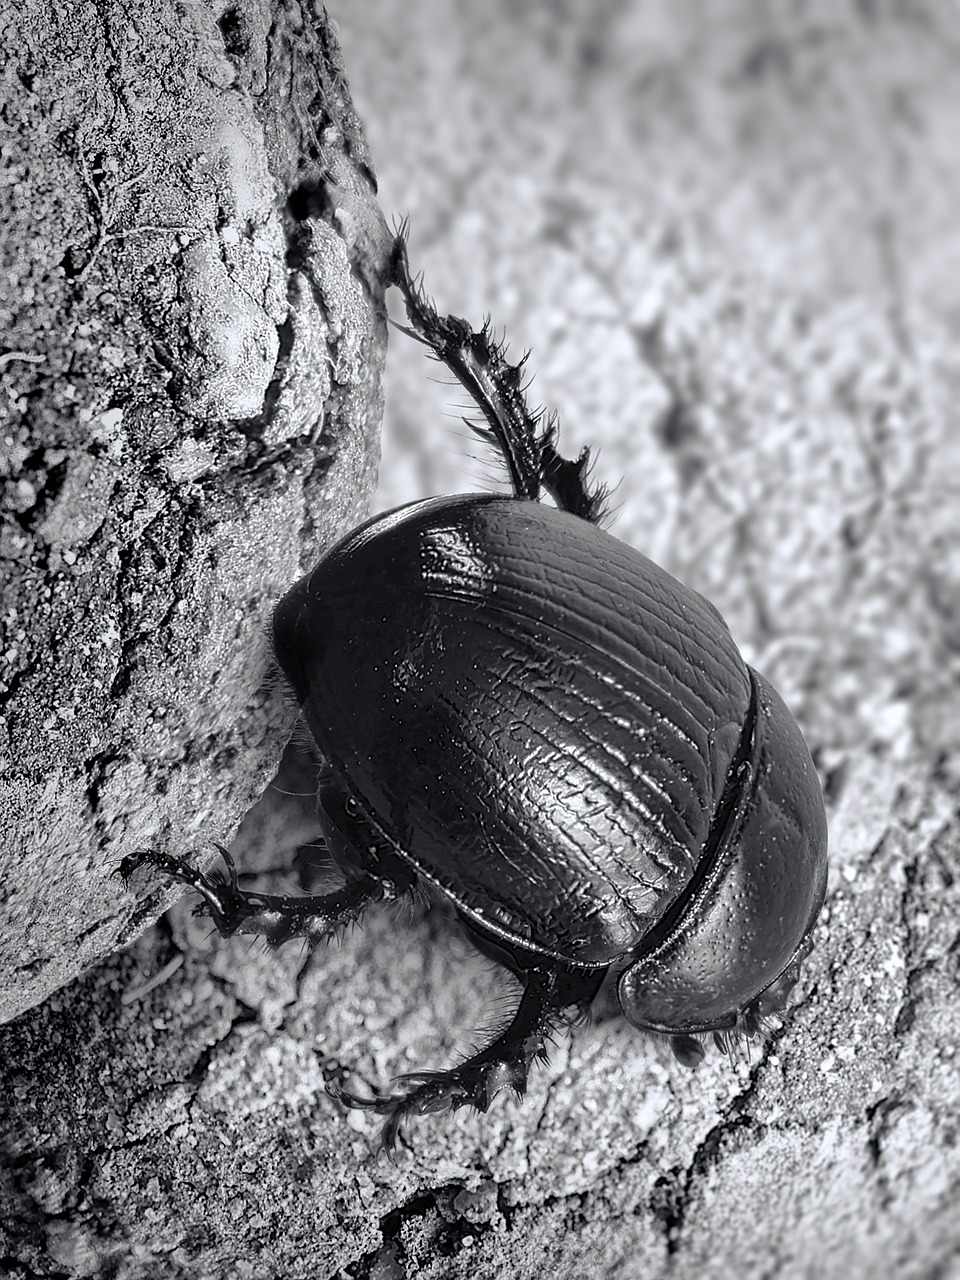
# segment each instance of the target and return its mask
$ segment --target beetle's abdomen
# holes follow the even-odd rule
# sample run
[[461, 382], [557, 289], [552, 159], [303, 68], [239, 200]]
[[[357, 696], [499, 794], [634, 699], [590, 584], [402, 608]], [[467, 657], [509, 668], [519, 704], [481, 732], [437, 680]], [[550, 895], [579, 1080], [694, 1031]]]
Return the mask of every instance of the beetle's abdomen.
[[402, 854], [480, 924], [517, 942], [581, 964], [608, 964], [641, 938], [691, 880], [740, 739], [750, 703], [749, 675], [725, 625], [711, 605], [640, 554], [583, 520], [531, 501], [475, 495], [417, 503], [369, 522], [339, 544], [278, 606], [274, 622], [277, 656], [296, 691], [321, 752], [366, 814]]

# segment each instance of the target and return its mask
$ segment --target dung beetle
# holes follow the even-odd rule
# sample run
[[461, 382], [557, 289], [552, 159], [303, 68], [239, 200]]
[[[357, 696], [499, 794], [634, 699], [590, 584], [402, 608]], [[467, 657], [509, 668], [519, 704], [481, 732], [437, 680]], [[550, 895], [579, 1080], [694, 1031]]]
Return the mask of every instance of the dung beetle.
[[256, 933], [276, 944], [298, 936], [315, 945], [358, 917], [370, 902], [394, 898], [421, 883], [449, 899], [472, 942], [518, 975], [524, 989], [513, 1019], [490, 1043], [455, 1068], [403, 1077], [399, 1090], [362, 1097], [336, 1088], [343, 1103], [385, 1114], [382, 1141], [391, 1150], [406, 1117], [471, 1104], [483, 1112], [504, 1086], [524, 1094], [529, 1067], [567, 1008], [589, 1006], [609, 971], [616, 980], [622, 1013], [634, 1027], [669, 1038], [680, 1061], [697, 1065], [708, 1033], [723, 1052], [785, 1007], [826, 892], [826, 823], [821, 787], [799, 728], [775, 690], [742, 659], [720, 614], [702, 596], [599, 527], [605, 493], [589, 483], [588, 450], [573, 462], [558, 454], [556, 418], [528, 410], [522, 361], [512, 365], [486, 323], [478, 332], [458, 316], [441, 317], [410, 275], [403, 228], [393, 250], [393, 279], [403, 294], [411, 334], [452, 371], [474, 398], [484, 422], [467, 424], [503, 453], [514, 493], [428, 498], [371, 518], [343, 538], [279, 602], [273, 616], [273, 648], [324, 761], [317, 804], [324, 837], [347, 882], [341, 890], [317, 896], [287, 897], [243, 891], [226, 851], [227, 874], [203, 874], [180, 858], [145, 850], [123, 860], [122, 875], [147, 862], [200, 891], [200, 907], [222, 934]]

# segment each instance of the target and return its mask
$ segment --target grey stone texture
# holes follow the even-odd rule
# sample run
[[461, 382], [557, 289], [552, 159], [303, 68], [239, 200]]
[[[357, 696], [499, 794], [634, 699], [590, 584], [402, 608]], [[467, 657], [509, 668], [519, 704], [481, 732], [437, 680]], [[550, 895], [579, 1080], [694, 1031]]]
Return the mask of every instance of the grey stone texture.
[[148, 911], [136, 909], [111, 873], [131, 848], [228, 838], [275, 770], [294, 715], [277, 690], [266, 627], [274, 600], [330, 540], [361, 515], [375, 482], [385, 330], [381, 275], [388, 238], [375, 199], [364, 143], [321, 12], [293, 6], [231, 8], [81, 3], [4, 10], [3, 270], [0, 280], [0, 483], [2, 487], [0, 651], [0, 860], [0, 1021], [38, 1002], [141, 930]]

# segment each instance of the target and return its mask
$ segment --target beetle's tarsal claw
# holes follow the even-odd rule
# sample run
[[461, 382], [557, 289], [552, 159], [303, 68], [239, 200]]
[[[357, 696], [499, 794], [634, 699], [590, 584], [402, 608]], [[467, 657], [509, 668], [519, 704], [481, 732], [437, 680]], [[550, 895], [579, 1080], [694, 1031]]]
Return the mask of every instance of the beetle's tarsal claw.
[[380, 1141], [381, 1150], [385, 1152], [391, 1163], [395, 1162], [396, 1145], [400, 1135], [403, 1116], [401, 1112], [397, 1111], [389, 1116], [382, 1127]]
[[[213, 842], [215, 847], [219, 852], [226, 867], [229, 885], [232, 892], [236, 894], [239, 893], [239, 881], [237, 869], [235, 861], [227, 848], [218, 842]], [[220, 873], [214, 873], [219, 876]]]
[[165, 875], [192, 888], [201, 895], [202, 901], [193, 908], [194, 916], [209, 916], [221, 934], [230, 937], [244, 918], [247, 899], [240, 889], [235, 865], [229, 853], [219, 843], [217, 847], [226, 863], [226, 875], [217, 870], [205, 875], [184, 859], [152, 850], [140, 851], [124, 859], [120, 868], [125, 877], [138, 867], [149, 863]]
[[129, 881], [137, 870], [146, 865], [151, 865], [172, 879], [176, 880], [196, 888], [198, 880], [205, 878], [185, 859], [179, 858], [154, 850], [146, 849], [137, 851], [123, 858], [118, 868], [118, 874], [125, 882]]
[[374, 1089], [370, 1097], [363, 1097], [345, 1089], [338, 1083], [327, 1084], [328, 1094], [349, 1108], [375, 1111], [387, 1117], [381, 1133], [381, 1142], [384, 1149], [392, 1153], [405, 1120], [417, 1116], [457, 1110], [464, 1106], [472, 1106], [481, 1112], [487, 1111], [495, 1096], [504, 1088], [513, 1088], [521, 1098], [526, 1088], [527, 1064], [521, 1059], [509, 1060], [494, 1059], [481, 1062], [471, 1060], [448, 1071], [424, 1071], [397, 1077], [397, 1084], [408, 1087], [391, 1094]]
[[373, 1089], [371, 1098], [363, 1097], [346, 1088], [341, 1081], [333, 1080], [324, 1085], [328, 1096], [350, 1109], [383, 1111], [385, 1105], [392, 1104], [393, 1100], [390, 1095], [377, 1089]]

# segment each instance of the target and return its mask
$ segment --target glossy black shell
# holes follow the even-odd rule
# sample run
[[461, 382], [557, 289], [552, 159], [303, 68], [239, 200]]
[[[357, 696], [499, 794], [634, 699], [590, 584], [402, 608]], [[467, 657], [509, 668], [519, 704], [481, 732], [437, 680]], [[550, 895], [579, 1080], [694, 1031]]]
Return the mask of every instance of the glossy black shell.
[[[645, 557], [583, 519], [536, 502], [490, 495], [423, 500], [369, 521], [343, 539], [280, 603], [274, 617], [275, 649], [321, 752], [344, 790], [387, 843], [487, 934], [568, 965], [598, 969], [628, 956], [643, 981], [620, 988], [637, 1025], [681, 1030], [729, 1025], [728, 1015], [780, 975], [809, 930], [823, 898], [826, 831], [818, 782], [798, 729], [774, 692], [746, 666], [714, 606]], [[757, 847], [743, 855], [745, 834]], [[755, 825], [762, 817], [773, 843]]]

